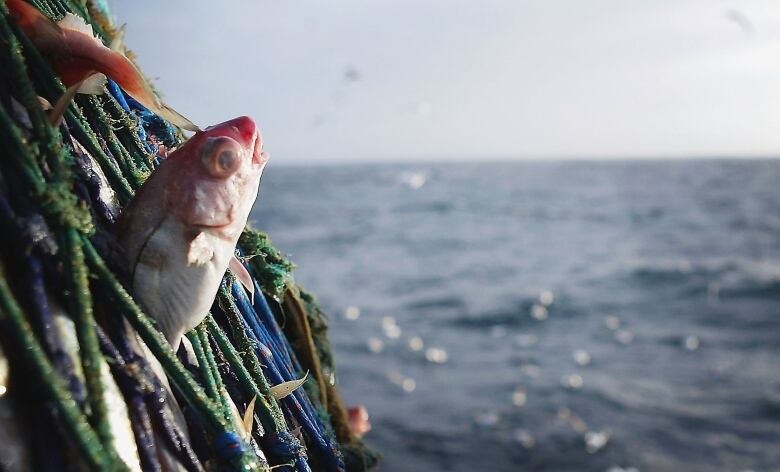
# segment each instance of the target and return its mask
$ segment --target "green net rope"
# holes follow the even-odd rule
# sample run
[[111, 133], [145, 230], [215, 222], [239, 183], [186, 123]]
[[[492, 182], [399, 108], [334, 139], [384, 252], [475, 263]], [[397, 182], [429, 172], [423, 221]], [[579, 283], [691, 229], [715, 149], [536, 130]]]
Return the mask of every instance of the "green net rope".
[[[199, 360], [199, 381], [181, 363], [151, 319], [134, 300], [100, 254], [92, 240], [97, 227], [89, 208], [75, 191], [73, 144], [49, 124], [38, 97], [54, 102], [65, 90], [49, 66], [9, 17], [4, 2], [0, 1], [0, 64], [7, 68], [14, 95], [29, 117], [30, 130], [23, 129], [11, 111], [0, 104], [0, 158], [10, 159], [24, 182], [29, 198], [41, 211], [56, 238], [67, 290], [66, 309], [76, 327], [80, 357], [88, 394], [86, 406], [77, 405], [47, 357], [9, 281], [11, 270], [0, 262], [0, 322], [13, 347], [24, 346], [24, 358], [60, 416], [65, 429], [91, 470], [127, 470], [114, 447], [100, 371], [103, 355], [97, 338], [93, 296], [96, 290], [113, 302], [115, 308], [132, 326], [163, 367], [172, 384], [205, 425], [210, 436], [238, 432], [231, 415], [229, 399], [208, 337], [235, 374], [246, 398], [256, 398], [257, 431], [278, 433], [289, 431], [279, 403], [270, 395], [270, 388], [252, 344], [243, 328], [231, 293], [223, 285], [216, 300], [229, 321], [229, 334], [210, 316], [188, 336]], [[71, 137], [94, 158], [117, 197], [119, 205], [126, 205], [154, 168], [154, 156], [146, 150], [136, 131], [137, 121], [120, 106], [111, 95], [78, 97], [63, 115]], [[294, 266], [273, 247], [264, 234], [247, 229], [240, 242], [264, 291], [281, 304], [290, 293], [302, 298], [290, 274]], [[36, 0], [29, 2], [54, 20], [71, 11], [85, 18], [106, 42], [111, 26], [91, 18], [87, 4], [66, 0]], [[237, 470], [265, 470], [268, 465], [248, 448], [228, 462]], [[323, 329], [314, 342], [324, 367], [332, 372], [332, 358]], [[323, 315], [312, 299], [304, 297], [305, 316], [315, 323]], [[325, 401], [317, 403], [324, 418], [339, 418]], [[347, 449], [356, 445], [354, 438], [339, 438]], [[287, 333], [296, 346], [294, 337], [301, 334]]]

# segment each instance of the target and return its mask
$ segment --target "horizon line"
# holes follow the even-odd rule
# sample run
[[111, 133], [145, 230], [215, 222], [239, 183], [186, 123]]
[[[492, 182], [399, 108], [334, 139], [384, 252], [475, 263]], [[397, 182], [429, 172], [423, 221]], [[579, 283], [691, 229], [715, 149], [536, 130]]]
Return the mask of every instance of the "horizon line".
[[774, 154], [757, 154], [749, 155], [727, 154], [714, 154], [638, 155], [621, 156], [617, 155], [573, 155], [523, 156], [504, 154], [485, 156], [420, 156], [409, 158], [394, 158], [382, 156], [378, 156], [367, 158], [348, 158], [326, 159], [320, 158], [309, 160], [301, 158], [287, 159], [273, 159], [273, 152], [271, 161], [276, 167], [285, 166], [295, 167], [306, 165], [324, 166], [333, 165], [385, 165], [422, 164], [427, 165], [453, 163], [501, 163], [524, 162], [618, 162], [624, 163], [637, 162], [668, 161], [761, 161], [780, 160], [780, 153]]

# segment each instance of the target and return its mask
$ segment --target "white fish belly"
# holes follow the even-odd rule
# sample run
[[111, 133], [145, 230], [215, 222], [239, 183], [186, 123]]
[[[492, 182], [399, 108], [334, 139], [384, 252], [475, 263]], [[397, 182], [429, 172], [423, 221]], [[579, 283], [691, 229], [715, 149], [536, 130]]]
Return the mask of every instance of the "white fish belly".
[[212, 304], [235, 247], [228, 241], [212, 236], [207, 233], [197, 239], [201, 250], [204, 245], [211, 247], [211, 257], [194, 264], [187, 260], [192, 238], [191, 232], [173, 217], [167, 217], [159, 227], [153, 232], [139, 255], [133, 273], [133, 286], [137, 295], [175, 350], [177, 349], [183, 334], [197, 326], [205, 317]]

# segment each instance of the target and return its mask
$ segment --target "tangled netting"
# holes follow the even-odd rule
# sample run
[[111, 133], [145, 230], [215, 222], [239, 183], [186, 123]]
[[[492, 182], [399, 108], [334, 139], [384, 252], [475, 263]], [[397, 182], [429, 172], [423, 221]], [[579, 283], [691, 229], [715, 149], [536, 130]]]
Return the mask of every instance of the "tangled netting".
[[[45, 471], [70, 469], [111, 470], [270, 470], [319, 471], [368, 470], [378, 459], [348, 428], [346, 414], [334, 384], [333, 362], [327, 340], [325, 317], [313, 298], [296, 285], [291, 275], [293, 267], [260, 232], [247, 228], [239, 241], [238, 254], [255, 281], [254, 301], [228, 272], [206, 320], [186, 335], [193, 349], [174, 352], [133, 295], [111, 231], [118, 214], [159, 163], [162, 146], [169, 149], [182, 143], [182, 133], [142, 106], [109, 80], [105, 95], [78, 95], [58, 127], [51, 126], [41, 103], [55, 103], [65, 91], [60, 81], [8, 14], [4, 2], [0, 1], [0, 347], [0, 469]], [[104, 3], [69, 0], [34, 0], [29, 2], [55, 22], [69, 12], [83, 17], [107, 45], [115, 33]], [[303, 388], [278, 401], [270, 393], [271, 386], [301, 377], [310, 372]], [[165, 370], [162, 378], [138, 348], [138, 336]], [[169, 382], [181, 409], [173, 409], [162, 384]], [[246, 432], [246, 411], [249, 404], [254, 403], [253, 426]], [[183, 413], [185, 422], [173, 420]]]

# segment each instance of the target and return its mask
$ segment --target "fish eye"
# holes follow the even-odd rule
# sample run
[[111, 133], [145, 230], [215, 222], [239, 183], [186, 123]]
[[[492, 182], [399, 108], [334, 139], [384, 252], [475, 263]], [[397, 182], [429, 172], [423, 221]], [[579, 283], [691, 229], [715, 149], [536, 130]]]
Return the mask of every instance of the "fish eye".
[[230, 150], [224, 150], [218, 153], [216, 158], [216, 162], [220, 170], [225, 171], [230, 170], [233, 166], [236, 159], [235, 151]]
[[226, 178], [233, 174], [240, 166], [241, 162], [238, 145], [232, 139], [224, 139], [215, 142], [205, 150], [201, 158], [202, 164], [209, 175], [216, 178]]

